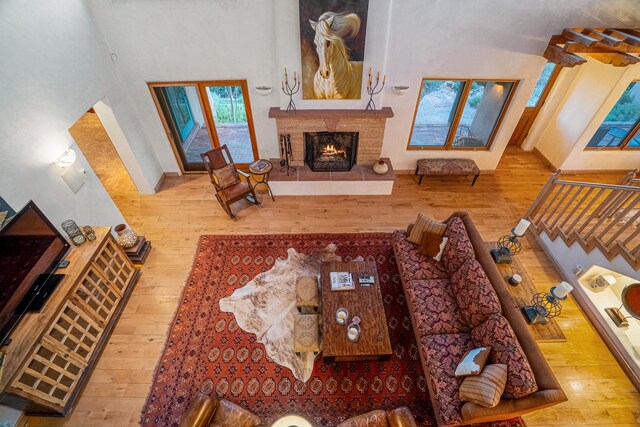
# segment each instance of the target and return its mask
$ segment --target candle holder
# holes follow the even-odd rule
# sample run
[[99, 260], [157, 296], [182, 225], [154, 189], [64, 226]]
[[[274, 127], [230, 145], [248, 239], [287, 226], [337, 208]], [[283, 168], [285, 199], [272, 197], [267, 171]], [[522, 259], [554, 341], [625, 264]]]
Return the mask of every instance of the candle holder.
[[568, 297], [567, 296], [559, 297], [554, 293], [557, 287], [552, 287], [549, 292], [542, 292], [535, 294], [532, 298], [530, 306], [525, 306], [521, 309], [529, 324], [545, 324], [549, 323], [549, 319], [560, 315], [562, 308], [561, 301], [565, 301]]
[[375, 85], [373, 84], [372, 73], [371, 67], [369, 70], [367, 87], [366, 88], [367, 93], [370, 97], [369, 101], [365, 108], [365, 111], [371, 111], [375, 112], [376, 108], [375, 102], [373, 100], [373, 96], [379, 94], [383, 89], [385, 85], [386, 79], [386, 75], [384, 75], [380, 86], [380, 72], [377, 72], [375, 81]]
[[511, 229], [511, 235], [504, 235], [499, 238], [497, 242], [498, 248], [490, 251], [492, 257], [496, 264], [508, 264], [512, 263], [512, 256], [517, 255], [522, 249], [522, 245], [518, 238], [523, 237], [530, 223], [528, 220], [521, 219], [517, 226]]
[[294, 71], [293, 85], [290, 84], [288, 77], [287, 69], [285, 68], [284, 80], [282, 82], [282, 90], [290, 99], [286, 110], [287, 112], [291, 111], [296, 112], [296, 107], [292, 97], [299, 91], [300, 87], [300, 80], [297, 79], [297, 73], [298, 72]]
[[525, 316], [528, 323], [531, 324], [548, 324], [548, 318], [554, 317], [560, 314], [561, 310], [561, 303], [556, 297], [549, 293], [542, 292], [534, 295], [531, 301], [531, 305], [522, 307], [522, 311]]

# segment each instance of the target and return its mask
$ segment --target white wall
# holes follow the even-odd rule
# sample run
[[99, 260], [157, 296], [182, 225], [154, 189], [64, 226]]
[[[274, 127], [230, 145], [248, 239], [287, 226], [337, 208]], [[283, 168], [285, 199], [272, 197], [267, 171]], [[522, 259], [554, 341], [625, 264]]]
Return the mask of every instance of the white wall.
[[631, 81], [640, 79], [640, 64], [622, 68], [604, 64], [589, 57], [587, 63], [577, 67], [571, 75], [572, 79], [570, 89], [556, 91], [555, 86], [549, 101], [557, 106], [550, 118], [539, 117], [536, 124], [544, 128], [537, 136], [535, 147], [557, 168], [570, 171], [583, 170], [612, 170], [616, 169], [627, 170], [640, 166], [640, 152], [633, 150], [584, 150], [589, 141]]
[[[396, 169], [412, 169], [418, 157], [473, 157], [484, 171], [495, 168], [541, 71], [546, 61], [541, 56], [551, 35], [572, 26], [634, 26], [640, 18], [640, 12], [632, 0], [585, 0], [518, 2], [507, 0], [443, 0], [426, 2], [422, 0], [370, 0], [364, 70], [372, 68], [387, 74], [387, 88], [376, 99], [377, 105], [392, 106], [397, 116], [387, 122], [383, 155], [390, 157]], [[285, 107], [288, 100], [279, 89], [284, 68], [300, 71], [298, 0], [242, 0], [218, 2], [206, 1], [97, 0], [88, 3], [110, 48], [119, 56], [119, 67], [136, 108], [144, 131], [165, 171], [179, 170], [146, 84], [153, 81], [248, 79], [260, 157], [278, 156], [275, 121], [267, 117], [269, 106]], [[521, 80], [490, 151], [406, 151], [420, 82], [423, 77], [510, 79]], [[367, 102], [366, 95], [360, 100], [304, 100], [299, 92], [294, 98], [298, 108], [364, 108]], [[274, 86], [274, 92], [268, 97], [258, 97], [253, 88], [260, 85]], [[410, 85], [410, 91], [404, 96], [393, 95], [391, 85]]]
[[25, 3], [19, 0], [8, 0], [0, 3], [0, 55], [3, 65], [0, 71], [0, 148], [2, 163], [0, 170], [0, 193], [14, 209], [19, 210], [31, 198], [57, 227], [64, 219], [73, 218], [80, 224], [113, 225], [123, 221], [121, 215], [77, 147], [73, 146], [78, 154], [77, 167], [88, 170], [86, 184], [75, 195], [66, 185], [60, 176], [60, 169], [52, 163], [60, 154], [75, 143], [66, 129], [98, 99], [104, 96], [102, 88], [108, 86], [109, 78], [102, 47], [96, 37], [91, 20], [81, 0], [64, 0], [56, 2]]

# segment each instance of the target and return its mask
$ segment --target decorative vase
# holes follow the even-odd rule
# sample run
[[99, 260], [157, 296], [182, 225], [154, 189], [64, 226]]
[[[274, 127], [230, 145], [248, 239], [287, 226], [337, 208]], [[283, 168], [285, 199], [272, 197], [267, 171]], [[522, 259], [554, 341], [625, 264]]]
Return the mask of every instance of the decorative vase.
[[380, 175], [384, 174], [388, 171], [388, 167], [389, 168], [387, 164], [384, 160], [380, 159], [373, 167], [374, 172]]
[[138, 237], [136, 233], [132, 230], [127, 228], [125, 224], [118, 224], [114, 229], [118, 236], [116, 239], [117, 243], [124, 249], [129, 249], [135, 245]]
[[62, 222], [61, 226], [70, 238], [74, 245], [78, 246], [84, 243], [86, 239], [81, 230], [78, 226], [73, 220], [69, 219]]

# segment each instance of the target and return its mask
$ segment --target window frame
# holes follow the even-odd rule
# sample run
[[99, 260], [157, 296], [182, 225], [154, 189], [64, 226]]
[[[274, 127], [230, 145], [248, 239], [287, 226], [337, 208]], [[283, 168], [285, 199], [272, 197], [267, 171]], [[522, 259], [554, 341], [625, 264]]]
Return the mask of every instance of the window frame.
[[[614, 147], [590, 147], [585, 144], [584, 151], [603, 151], [626, 150], [624, 149], [633, 150], [640, 150], [640, 147], [628, 147], [628, 145], [633, 138], [640, 130], [640, 117], [636, 122], [631, 128], [627, 135], [622, 140], [618, 146]], [[591, 136], [587, 142], [588, 144], [598, 130], [603, 125], [605, 120], [607, 116], [605, 117], [595, 131]], [[607, 114], [608, 115], [613, 109], [617, 104], [622, 96], [622, 93], [616, 101]], [[640, 84], [640, 79], [635, 79], [630, 81], [628, 87], [631, 83], [635, 82]]]
[[[423, 77], [420, 82], [419, 89], [410, 132], [408, 138], [406, 150], [448, 150], [471, 151], [490, 151], [497, 132], [508, 109], [521, 80], [513, 79], [492, 79], [488, 78], [478, 79], [472, 78], [472, 79], [444, 77], [433, 78]], [[414, 146], [410, 145], [419, 106], [422, 89], [425, 81], [459, 81], [464, 83], [464, 87], [455, 109], [454, 115], [445, 142], [445, 146]], [[484, 147], [453, 147], [453, 143], [455, 138], [455, 129], [457, 129], [469, 95], [473, 82], [498, 82], [513, 83], [513, 86], [501, 110], [487, 143]]]

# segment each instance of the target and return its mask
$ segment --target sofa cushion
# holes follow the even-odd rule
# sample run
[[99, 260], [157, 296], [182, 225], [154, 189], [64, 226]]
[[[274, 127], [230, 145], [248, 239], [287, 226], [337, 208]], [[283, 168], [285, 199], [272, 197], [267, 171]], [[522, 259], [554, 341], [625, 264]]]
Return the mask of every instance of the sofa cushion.
[[442, 262], [449, 275], [453, 275], [467, 260], [475, 258], [475, 253], [462, 219], [458, 217], [453, 217], [448, 221], [448, 225], [444, 235], [448, 240], [443, 252], [442, 258]]
[[534, 375], [527, 358], [513, 330], [507, 320], [501, 314], [494, 314], [472, 329], [471, 335], [475, 346], [488, 346], [492, 348], [488, 361], [493, 364], [506, 364], [508, 368], [508, 375], [504, 398], [520, 398], [528, 395], [538, 390]]
[[393, 231], [393, 242], [397, 265], [403, 281], [430, 279], [438, 279], [449, 278], [449, 274], [441, 262], [436, 261], [431, 257], [418, 253], [417, 245], [407, 241], [407, 235], [405, 231]]
[[493, 286], [478, 261], [474, 259], [469, 259], [451, 276], [451, 281], [457, 303], [466, 322], [473, 328], [485, 320], [491, 315], [501, 313], [501, 305]]
[[428, 280], [414, 280], [408, 281], [405, 287], [405, 294], [408, 306], [413, 313], [414, 325], [420, 335], [426, 335], [469, 332], [470, 330], [460, 313], [449, 279], [430, 279]]
[[455, 376], [456, 367], [465, 353], [473, 348], [473, 341], [468, 333], [454, 334], [426, 335], [421, 337], [421, 348], [428, 372], [431, 384], [431, 389], [434, 395], [432, 400], [435, 404], [435, 408], [446, 425], [462, 422], [460, 395], [459, 397], [459, 388], [464, 378], [459, 378]]

